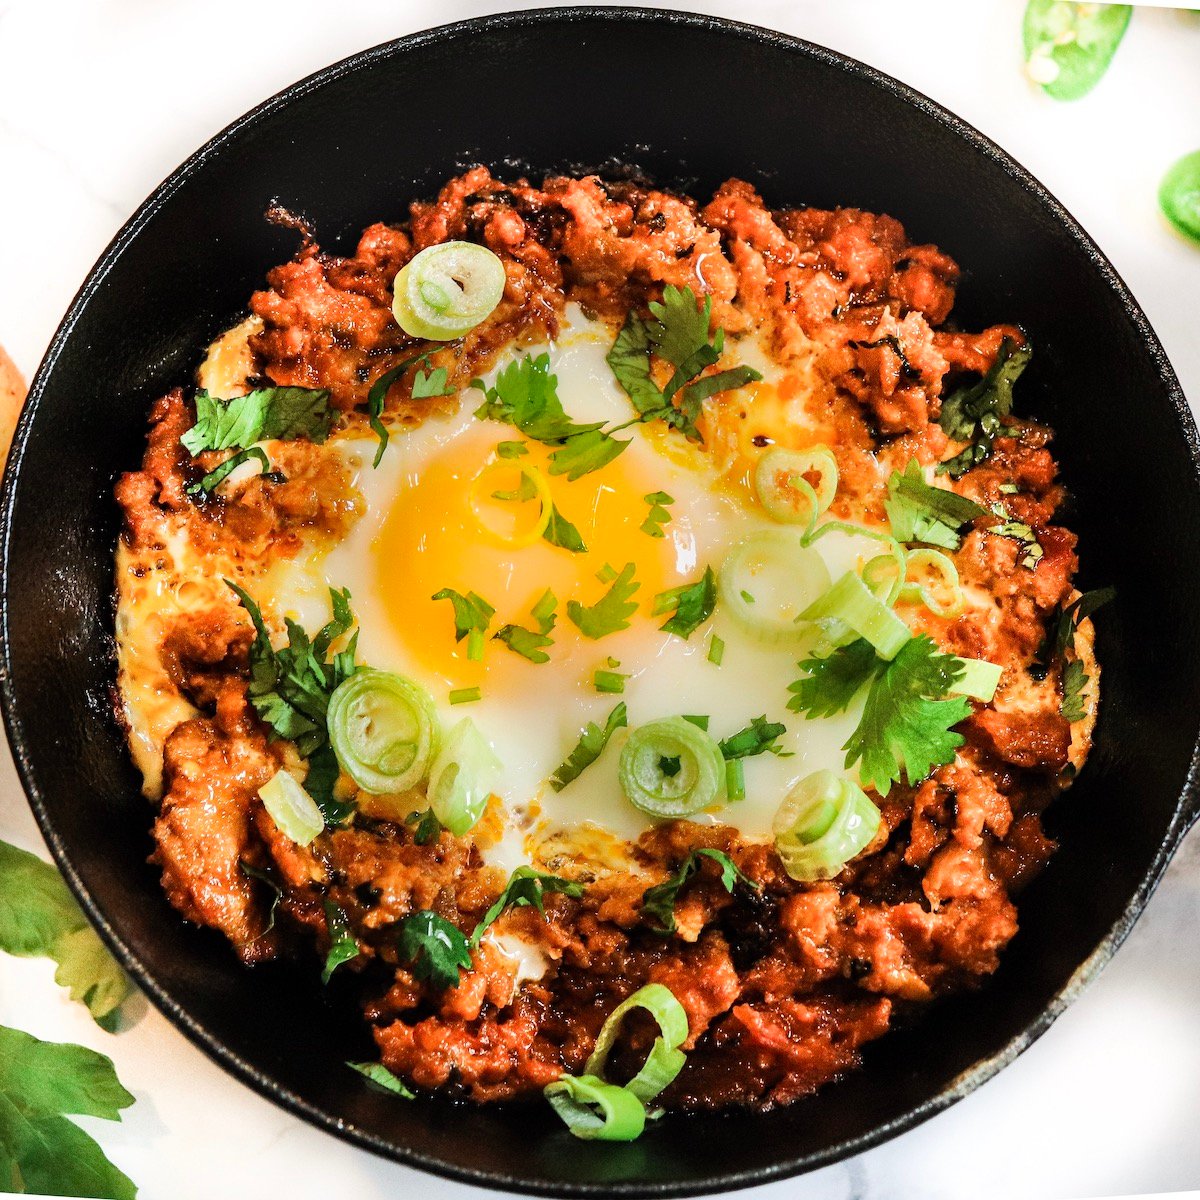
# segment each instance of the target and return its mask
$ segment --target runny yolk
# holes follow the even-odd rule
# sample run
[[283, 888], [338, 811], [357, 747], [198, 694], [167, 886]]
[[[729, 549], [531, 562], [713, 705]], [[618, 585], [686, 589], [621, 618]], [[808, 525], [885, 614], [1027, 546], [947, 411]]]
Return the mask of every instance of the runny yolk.
[[[567, 617], [568, 600], [594, 605], [610, 586], [596, 577], [608, 565], [618, 572], [632, 561], [640, 588], [632, 597], [639, 607], [630, 622], [652, 629], [664, 619], [649, 617], [655, 594], [691, 580], [697, 571], [695, 543], [685, 518], [668, 523], [659, 539], [640, 530], [650, 510], [644, 496], [661, 488], [638, 445], [603, 467], [574, 481], [548, 473], [551, 449], [531, 442], [524, 457], [496, 462], [496, 431], [483, 427], [467, 431], [405, 480], [373, 546], [376, 583], [398, 637], [417, 661], [450, 688], [469, 687], [528, 669], [527, 682], [536, 686], [536, 672], [549, 667], [532, 664], [491, 637], [508, 623], [536, 631], [539, 623], [529, 612], [549, 588], [557, 599], [557, 620], [548, 654], [559, 660], [585, 644], [589, 661], [605, 657], [604, 642], [588, 642]], [[515, 490], [523, 463], [540, 468], [556, 510], [576, 527], [587, 549], [579, 554], [539, 539], [527, 545], [507, 546], [493, 531], [504, 524], [496, 519], [493, 490]], [[456, 642], [452, 602], [431, 597], [443, 589], [475, 593], [494, 608], [482, 662], [468, 659], [468, 639]], [[527, 528], [539, 502], [515, 500], [511, 529]], [[485, 488], [471, 486], [485, 470]]]

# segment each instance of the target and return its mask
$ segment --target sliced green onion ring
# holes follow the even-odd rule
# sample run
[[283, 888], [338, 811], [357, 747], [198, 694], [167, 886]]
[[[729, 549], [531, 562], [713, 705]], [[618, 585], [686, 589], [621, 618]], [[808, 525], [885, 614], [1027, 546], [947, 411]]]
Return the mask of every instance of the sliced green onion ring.
[[820, 554], [808, 548], [794, 533], [780, 529], [762, 531], [751, 535], [733, 547], [721, 567], [718, 578], [718, 598], [730, 616], [749, 636], [767, 644], [802, 641], [808, 633], [796, 623], [801, 613], [830, 587], [830, 574]]
[[1162, 180], [1159, 191], [1159, 203], [1164, 214], [1178, 231], [1200, 243], [1200, 149], [1184, 156], [1174, 163]]
[[913, 636], [908, 626], [881, 600], [876, 596], [857, 574], [850, 570], [801, 614], [801, 620], [821, 624], [830, 636], [829, 622], [839, 622], [838, 630], [848, 628], [871, 643], [881, 658], [890, 661]]
[[892, 539], [892, 543], [888, 548], [888, 552], [868, 560], [861, 569], [861, 577], [873, 593], [889, 606], [894, 605], [900, 597], [908, 567], [908, 554], [897, 540]]
[[258, 793], [268, 813], [281, 832], [297, 844], [307, 846], [325, 829], [324, 819], [316, 803], [290, 773], [281, 768], [268, 782], [258, 789]]
[[657, 818], [683, 818], [691, 815], [715, 802], [719, 798], [725, 776], [725, 761], [718, 744], [708, 733], [681, 717], [672, 717], [654, 721], [633, 730], [622, 749], [619, 762], [619, 781], [626, 797], [640, 811]]
[[361, 789], [372, 794], [391, 794], [409, 789], [425, 778], [437, 747], [438, 729], [433, 700], [418, 685], [400, 675], [364, 668], [339, 685], [330, 698], [327, 715], [329, 738], [339, 763]]
[[502, 297], [506, 279], [503, 263], [492, 251], [483, 246], [463, 241], [450, 241], [428, 247], [417, 254], [394, 278], [393, 314], [403, 330], [414, 337], [428, 340], [447, 341], [463, 336], [492, 313]]
[[[898, 595], [901, 602], [923, 604], [936, 616], [946, 618], [958, 617], [965, 609], [965, 595], [960, 585], [957, 569], [952, 560], [940, 551], [922, 548], [910, 551], [907, 556], [906, 580]], [[935, 588], [940, 589], [946, 597], [944, 601], [938, 598], [936, 591], [925, 583], [909, 580], [914, 573], [922, 570], [929, 572], [936, 578]]]
[[862, 790], [851, 781], [828, 770], [820, 770], [804, 778], [793, 787], [776, 814], [773, 825], [776, 849], [789, 876], [801, 883], [834, 877], [873, 840], [881, 824], [881, 813]]
[[544, 1087], [543, 1094], [574, 1136], [587, 1140], [618, 1141], [633, 1141], [642, 1134], [646, 1119], [646, 1108], [631, 1091], [589, 1075], [578, 1077], [566, 1075]]
[[463, 718], [447, 735], [430, 768], [427, 794], [430, 808], [439, 822], [455, 836], [463, 836], [474, 826], [482, 815], [503, 765], [471, 719]]
[[683, 1006], [666, 986], [658, 983], [650, 983], [637, 990], [614, 1009], [605, 1022], [596, 1041], [595, 1047], [584, 1068], [587, 1075], [603, 1077], [606, 1063], [625, 1016], [634, 1009], [641, 1008], [650, 1013], [659, 1025], [660, 1035], [655, 1041], [643, 1066], [625, 1087], [644, 1103], [649, 1103], [676, 1078], [685, 1063], [686, 1055], [679, 1048], [687, 1038], [690, 1024]]
[[[827, 446], [820, 445], [801, 451], [776, 445], [765, 451], [756, 464], [753, 479], [755, 491], [764, 509], [773, 520], [788, 524], [803, 524], [811, 531], [819, 515], [827, 510], [835, 497], [839, 478], [836, 460]], [[804, 476], [815, 474], [819, 480], [815, 487]]]
[[954, 683], [950, 690], [954, 694], [966, 696], [988, 704], [993, 699], [1004, 669], [1001, 665], [985, 660], [962, 658], [957, 660], [964, 669], [963, 675]]

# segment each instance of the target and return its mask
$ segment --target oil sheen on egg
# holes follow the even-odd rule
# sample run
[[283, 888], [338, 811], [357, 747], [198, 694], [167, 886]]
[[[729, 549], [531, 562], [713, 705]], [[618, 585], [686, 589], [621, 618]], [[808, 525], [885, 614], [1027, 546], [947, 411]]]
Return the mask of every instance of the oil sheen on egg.
[[[632, 441], [617, 460], [574, 481], [545, 474], [555, 507], [578, 528], [587, 552], [575, 553], [539, 540], [516, 549], [488, 535], [473, 483], [495, 460], [497, 443], [521, 439], [513, 427], [473, 416], [482, 394], [468, 390], [456, 415], [394, 430], [378, 470], [371, 467], [376, 442], [347, 436], [332, 442], [346, 457], [367, 508], [348, 536], [320, 559], [300, 557], [279, 569], [271, 587], [277, 610], [314, 629], [328, 616], [327, 587], [348, 587], [359, 626], [358, 661], [411, 677], [432, 694], [445, 729], [468, 715], [491, 744], [503, 766], [495, 789], [503, 819], [502, 836], [478, 839], [486, 858], [508, 870], [525, 861], [552, 869], [567, 859], [628, 870], [627, 843], [654, 823], [624, 799], [616, 773], [626, 731], [618, 731], [599, 760], [558, 793], [547, 784], [590, 720], [601, 724], [617, 702], [625, 702], [630, 727], [667, 716], [706, 715], [714, 738], [726, 738], [760, 715], [787, 725], [780, 753], [745, 759], [746, 800], [719, 804], [692, 819], [734, 825], [748, 838], [767, 838], [783, 795], [801, 778], [822, 767], [841, 769], [856, 714], [810, 722], [787, 711], [788, 685], [798, 677], [796, 645], [765, 645], [746, 634], [717, 608], [713, 619], [686, 640], [660, 630], [664, 617], [650, 615], [655, 595], [719, 569], [731, 545], [771, 523], [721, 477], [708, 456], [658, 424], [633, 426], [619, 435]], [[563, 409], [575, 422], [623, 423], [632, 413], [605, 360], [613, 333], [570, 308], [559, 339], [552, 347], [524, 347], [519, 353], [549, 351]], [[535, 664], [490, 639], [481, 663], [467, 658], [467, 641], [456, 642], [451, 603], [431, 598], [444, 588], [476, 593], [496, 609], [488, 634], [509, 623], [537, 628], [530, 610], [549, 588], [557, 600], [557, 615], [547, 663]], [[633, 563], [638, 609], [628, 628], [593, 642], [567, 618], [567, 601], [594, 604], [608, 588], [597, 574]], [[832, 534], [817, 543], [834, 579], [873, 550], [864, 539]], [[673, 497], [661, 539], [642, 532], [651, 492]], [[613, 659], [627, 678], [622, 695], [597, 694], [592, 678]], [[771, 364], [743, 341], [737, 353], [763, 370], [771, 387]], [[450, 692], [478, 687], [482, 699], [452, 707]], [[720, 667], [707, 658], [712, 631], [726, 643]], [[545, 464], [546, 450], [533, 442], [521, 463]]]

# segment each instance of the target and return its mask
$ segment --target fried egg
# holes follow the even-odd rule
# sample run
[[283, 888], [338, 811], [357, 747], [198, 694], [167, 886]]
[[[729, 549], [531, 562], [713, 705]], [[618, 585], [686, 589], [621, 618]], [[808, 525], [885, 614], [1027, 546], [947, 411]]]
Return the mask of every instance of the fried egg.
[[[658, 423], [630, 426], [628, 447], [614, 462], [574, 480], [543, 472], [555, 508], [576, 526], [587, 549], [579, 554], [541, 540], [515, 547], [494, 536], [485, 502], [506, 465], [516, 481], [522, 463], [545, 467], [547, 450], [530, 442], [528, 455], [508, 464], [497, 458], [497, 444], [520, 438], [513, 427], [474, 416], [481, 393], [468, 389], [453, 416], [433, 416], [415, 428], [395, 428], [378, 468], [372, 465], [377, 442], [356, 432], [328, 443], [345, 460], [365, 506], [346, 539], [279, 564], [261, 586], [276, 612], [313, 629], [329, 618], [328, 588], [348, 588], [359, 627], [358, 662], [407, 676], [422, 685], [435, 701], [444, 728], [469, 715], [503, 764], [494, 786], [495, 802], [474, 835], [486, 859], [509, 870], [523, 861], [551, 868], [566, 855], [602, 867], [631, 869], [628, 844], [654, 822], [624, 799], [616, 767], [627, 730], [618, 730], [598, 760], [559, 792], [548, 784], [590, 721], [601, 725], [616, 703], [625, 703], [630, 728], [670, 715], [706, 716], [710, 733], [720, 741], [761, 715], [787, 725], [778, 750], [744, 760], [746, 799], [712, 806], [692, 819], [736, 826], [745, 837], [767, 839], [780, 800], [799, 779], [820, 768], [841, 768], [854, 717], [806, 721], [787, 712], [788, 686], [798, 675], [796, 647], [757, 641], [717, 609], [712, 619], [686, 639], [661, 629], [665, 617], [651, 614], [656, 595], [719, 569], [731, 546], [760, 529], [775, 528], [727, 466]], [[514, 348], [497, 363], [497, 371], [522, 354], [548, 352], [563, 408], [574, 421], [620, 424], [631, 419], [630, 405], [605, 360], [613, 333], [572, 306], [554, 345]], [[628, 628], [594, 641], [567, 618], [567, 601], [594, 604], [608, 588], [607, 577], [631, 563], [638, 588]], [[532, 663], [491, 636], [508, 623], [537, 628], [531, 609], [548, 589], [558, 603], [548, 662]], [[476, 593], [495, 609], [482, 662], [469, 659], [466, 640], [456, 641], [451, 603], [432, 598], [444, 589]], [[744, 339], [737, 354], [763, 371], [764, 403], [783, 406], [798, 386]], [[874, 550], [863, 538], [831, 534], [818, 544], [834, 579]], [[661, 538], [642, 530], [655, 492], [672, 497]], [[626, 676], [622, 695], [598, 694], [593, 681], [598, 668]], [[478, 688], [479, 700], [454, 706], [450, 694]], [[713, 633], [725, 643], [719, 667], [708, 656]]]

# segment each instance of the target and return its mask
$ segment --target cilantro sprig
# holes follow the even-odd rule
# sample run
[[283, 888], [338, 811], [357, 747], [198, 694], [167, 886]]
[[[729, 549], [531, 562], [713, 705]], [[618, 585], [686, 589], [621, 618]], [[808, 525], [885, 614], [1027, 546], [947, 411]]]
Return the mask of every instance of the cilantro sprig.
[[668, 936], [676, 931], [675, 907], [680, 894], [691, 877], [699, 872], [704, 858], [712, 860], [720, 869], [719, 881], [730, 895], [739, 881], [757, 892], [762, 886], [743, 873], [726, 853], [710, 847], [691, 850], [676, 872], [665, 881], [646, 890], [643, 895], [642, 914], [656, 921], [658, 926], [655, 932]]
[[1010, 416], [1013, 405], [1013, 386], [1032, 358], [1032, 348], [1027, 344], [1018, 348], [1011, 339], [1004, 339], [992, 367], [977, 383], [959, 388], [943, 400], [939, 422], [943, 431], [954, 440], [970, 443], [961, 453], [938, 465], [937, 472], [957, 479], [992, 456], [995, 438], [1002, 432], [1004, 421]]
[[589, 721], [581, 734], [579, 741], [562, 764], [557, 769], [549, 781], [554, 791], [560, 792], [598, 759], [616, 730], [627, 726], [627, 709], [624, 702], [620, 702], [610, 711], [603, 727]]
[[954, 551], [960, 548], [962, 541], [962, 530], [977, 518], [986, 514], [986, 510], [975, 502], [954, 492], [928, 484], [916, 458], [910, 460], [903, 472], [894, 471], [887, 482], [887, 497], [884, 504], [894, 538], [905, 544], [920, 542]]
[[[662, 302], [649, 302], [650, 318], [631, 311], [606, 359], [617, 381], [629, 397], [642, 421], [659, 419], [683, 433], [690, 441], [703, 441], [697, 424], [705, 398], [763, 378], [758, 371], [741, 365], [706, 377], [702, 372], [719, 361], [724, 347], [725, 331], [719, 327], [711, 337], [712, 296], [705, 296], [702, 306], [690, 286], [680, 289], [669, 284], [664, 290]], [[675, 368], [665, 386], [660, 388], [653, 378], [652, 358], [657, 358]]]
[[867, 690], [860, 722], [844, 746], [846, 768], [858, 763], [862, 782], [886, 796], [893, 784], [903, 778], [912, 786], [927, 777], [935, 767], [950, 763], [964, 738], [952, 728], [971, 714], [970, 702], [962, 696], [947, 698], [965, 669], [960, 659], [940, 652], [930, 637], [919, 634], [908, 641], [890, 662], [879, 658], [864, 638], [839, 648], [826, 658], [809, 659], [799, 665], [806, 676], [789, 686], [793, 695], [787, 707], [810, 718], [829, 716], [847, 709], [860, 692]]

